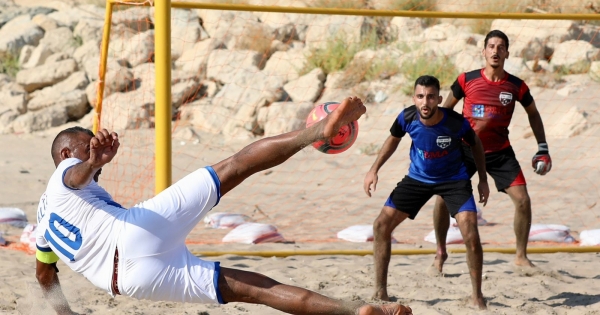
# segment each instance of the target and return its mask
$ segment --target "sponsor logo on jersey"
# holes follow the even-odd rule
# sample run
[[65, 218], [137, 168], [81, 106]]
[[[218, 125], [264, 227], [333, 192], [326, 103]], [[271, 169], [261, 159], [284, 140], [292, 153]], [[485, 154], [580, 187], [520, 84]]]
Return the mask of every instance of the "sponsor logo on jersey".
[[506, 106], [507, 105], [511, 103], [513, 99], [513, 97], [512, 93], [508, 92], [501, 92], [499, 95], [499, 99], [502, 105]]
[[473, 104], [472, 107], [472, 117], [477, 118], [483, 118], [485, 115], [485, 106], [480, 104]]
[[417, 149], [419, 155], [423, 160], [436, 159], [441, 158], [448, 155], [449, 151], [448, 150], [434, 151], [426, 151], [419, 149]]
[[451, 145], [451, 137], [449, 136], [438, 136], [436, 142], [436, 143], [440, 148], [444, 149]]

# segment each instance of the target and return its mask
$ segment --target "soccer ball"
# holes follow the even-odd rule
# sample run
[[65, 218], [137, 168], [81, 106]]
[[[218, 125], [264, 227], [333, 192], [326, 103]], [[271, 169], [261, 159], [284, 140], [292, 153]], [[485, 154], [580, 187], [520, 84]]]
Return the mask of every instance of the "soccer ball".
[[[344, 126], [339, 130], [338, 135], [328, 140], [322, 140], [313, 143], [313, 147], [322, 152], [328, 154], [336, 154], [344, 152], [352, 146], [357, 137], [359, 128], [358, 121], [354, 121]], [[310, 127], [317, 122], [323, 119], [341, 104], [337, 102], [328, 102], [316, 106], [309, 114], [306, 120], [306, 127]]]

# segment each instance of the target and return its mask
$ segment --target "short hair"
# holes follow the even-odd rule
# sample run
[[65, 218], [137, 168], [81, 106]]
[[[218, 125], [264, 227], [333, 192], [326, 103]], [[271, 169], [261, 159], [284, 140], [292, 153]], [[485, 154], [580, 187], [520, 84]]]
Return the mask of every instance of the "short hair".
[[415, 90], [418, 84], [419, 85], [427, 87], [435, 87], [439, 92], [440, 90], [440, 84], [439, 80], [435, 77], [430, 75], [423, 75], [416, 79], [414, 86]]
[[53, 141], [51, 149], [51, 156], [57, 166], [60, 159], [60, 152], [64, 146], [65, 142], [70, 136], [75, 135], [79, 133], [85, 133], [93, 137], [94, 133], [90, 130], [79, 126], [74, 126], [76, 127], [71, 127], [63, 130], [59, 132]]
[[499, 30], [491, 30], [486, 36], [484, 42], [484, 48], [487, 47], [488, 40], [492, 38], [499, 38], [503, 40], [506, 46], [507, 51], [509, 47], [509, 40], [506, 34], [503, 32]]

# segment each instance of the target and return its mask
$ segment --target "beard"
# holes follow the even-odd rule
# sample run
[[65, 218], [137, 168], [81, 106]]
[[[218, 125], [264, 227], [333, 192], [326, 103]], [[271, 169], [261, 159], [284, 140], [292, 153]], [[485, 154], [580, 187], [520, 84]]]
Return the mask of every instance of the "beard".
[[438, 108], [434, 107], [430, 109], [429, 115], [426, 116], [422, 114], [421, 110], [418, 111], [420, 118], [424, 120], [427, 120], [433, 117], [434, 114], [436, 113], [437, 109]]

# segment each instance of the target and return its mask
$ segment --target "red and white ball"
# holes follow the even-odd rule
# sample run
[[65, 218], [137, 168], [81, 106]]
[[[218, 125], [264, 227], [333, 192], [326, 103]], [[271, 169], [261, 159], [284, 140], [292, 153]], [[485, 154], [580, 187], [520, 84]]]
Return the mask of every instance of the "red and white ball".
[[[322, 152], [328, 154], [336, 154], [344, 152], [353, 145], [357, 137], [359, 128], [358, 121], [354, 121], [340, 128], [337, 136], [327, 140], [323, 140], [313, 143], [313, 147]], [[337, 102], [328, 102], [316, 106], [309, 114], [306, 120], [306, 127], [309, 127], [314, 124], [323, 119], [337, 108], [341, 104]]]

